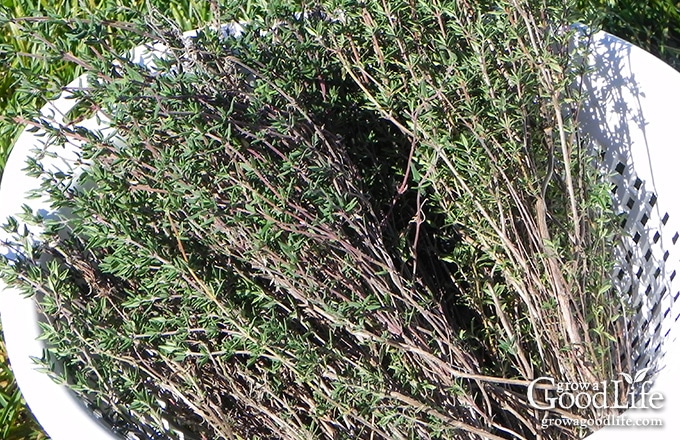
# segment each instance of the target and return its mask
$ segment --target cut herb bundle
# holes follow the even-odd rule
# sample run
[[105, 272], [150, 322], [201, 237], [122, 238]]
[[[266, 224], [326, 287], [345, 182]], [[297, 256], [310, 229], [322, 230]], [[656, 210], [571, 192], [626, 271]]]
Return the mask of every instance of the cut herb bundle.
[[[20, 286], [41, 293], [52, 360], [64, 365], [63, 380], [100, 409], [121, 434], [166, 439], [165, 417], [180, 431], [208, 438], [537, 438], [543, 414], [527, 403], [527, 384], [538, 376], [551, 376], [562, 382], [591, 382], [610, 377], [613, 359], [619, 359], [614, 326], [617, 309], [607, 286], [613, 229], [600, 220], [609, 210], [574, 129], [577, 98], [567, 92], [577, 73], [569, 69], [568, 32], [555, 24], [569, 22], [563, 6], [524, 3], [406, 2], [396, 0], [362, 5], [331, 1], [296, 16], [300, 6], [288, 4], [250, 5], [234, 18], [248, 23], [241, 39], [227, 39], [205, 30], [188, 45], [171, 32], [150, 31], [169, 48], [156, 73], [118, 59], [119, 67], [106, 70], [114, 56], [93, 55], [91, 89], [77, 94], [86, 107], [101, 109], [123, 143], [68, 125], [52, 132], [55, 143], [70, 138], [84, 139], [83, 156], [90, 164], [81, 175], [47, 172], [34, 163], [57, 210], [69, 215], [44, 221], [49, 228], [40, 249], [25, 248], [22, 261], [5, 270]], [[551, 426], [541, 436], [577, 437], [578, 428]], [[572, 417], [602, 416], [589, 407]], [[173, 410], [163, 416], [158, 400]], [[8, 227], [20, 236], [16, 221]]]

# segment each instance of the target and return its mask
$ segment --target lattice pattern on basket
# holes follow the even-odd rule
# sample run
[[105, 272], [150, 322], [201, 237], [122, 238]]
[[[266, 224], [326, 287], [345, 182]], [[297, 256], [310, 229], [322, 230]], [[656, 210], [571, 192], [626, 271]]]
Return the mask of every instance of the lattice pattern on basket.
[[677, 245], [680, 235], [677, 231], [666, 230], [669, 214], [659, 209], [656, 193], [646, 189], [646, 184], [623, 159], [610, 157], [609, 163], [613, 168], [612, 179], [614, 186], [612, 192], [615, 210], [621, 214], [621, 225], [626, 234], [615, 252], [614, 284], [629, 312], [624, 318], [622, 326], [628, 351], [622, 350], [621, 366], [635, 372], [643, 368], [651, 367], [653, 371], [659, 371], [664, 365], [665, 343], [676, 335], [669, 335], [674, 324], [680, 317], [678, 298], [680, 294], [676, 283], [678, 254]]

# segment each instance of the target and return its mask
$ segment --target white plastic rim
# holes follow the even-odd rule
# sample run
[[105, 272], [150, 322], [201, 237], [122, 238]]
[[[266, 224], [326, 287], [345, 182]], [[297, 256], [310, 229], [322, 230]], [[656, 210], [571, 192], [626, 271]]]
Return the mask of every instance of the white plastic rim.
[[[680, 150], [677, 139], [678, 119], [674, 110], [680, 101], [680, 74], [661, 61], [639, 48], [604, 32], [592, 36], [592, 53], [588, 63], [594, 68], [584, 83], [589, 100], [587, 107], [593, 111], [580, 116], [583, 130], [608, 150], [628, 152], [627, 160], [637, 174], [658, 197], [659, 218], [668, 213], [665, 231], [680, 231], [680, 206], [675, 202], [673, 193], [680, 183], [680, 173], [677, 169]], [[42, 358], [46, 345], [40, 340], [39, 317], [33, 299], [25, 297], [0, 279], [0, 311], [8, 355], [18, 384], [33, 414], [53, 440], [111, 440], [119, 438], [96, 420], [88, 409], [64, 386], [55, 384], [46, 374], [38, 371], [33, 358]], [[673, 416], [680, 413], [680, 391], [676, 378], [680, 376], [680, 342], [677, 338], [677, 321], [673, 320], [663, 345], [664, 367], [658, 375], [653, 390], [659, 390], [665, 397], [663, 410], [628, 410], [624, 416], [632, 418], [656, 417], [664, 420], [663, 428], [606, 427], [589, 436], [594, 440], [638, 438], [647, 430], [655, 438], [674, 438], [673, 433], [680, 432], [680, 420]], [[27, 176], [24, 169], [33, 149], [40, 146], [44, 139], [25, 130], [18, 139], [7, 162], [0, 188], [0, 223], [21, 212], [24, 203], [35, 210], [50, 211], [47, 199], [26, 199], [26, 193], [40, 186], [40, 179]], [[67, 92], [43, 108], [43, 114], [58, 121], [76, 104]], [[70, 168], [73, 164], [77, 143], [59, 150], [59, 155], [49, 166]], [[153, 57], [146, 46], [140, 46], [132, 52], [132, 59], [153, 69]], [[224, 27], [226, 35], [239, 35], [243, 29], [238, 25]], [[67, 88], [85, 87], [85, 80], [81, 77], [69, 84]], [[680, 265], [677, 254], [666, 262], [667, 269]], [[92, 128], [104, 128], [91, 119], [82, 124]], [[677, 307], [670, 303], [669, 321], [677, 315]], [[162, 53], [164, 48], [158, 45], [151, 48], [151, 53]], [[621, 112], [622, 101], [635, 112]], [[671, 284], [671, 293], [679, 291], [677, 282]], [[8, 249], [0, 248], [4, 255], [12, 254]], [[623, 130], [626, 136], [611, 136]], [[0, 239], [5, 238], [4, 231], [0, 231]]]
[[[53, 440], [108, 440], [119, 439], [110, 430], [101, 425], [67, 387], [58, 385], [46, 374], [37, 370], [33, 358], [42, 358], [45, 344], [37, 339], [40, 335], [39, 317], [35, 302], [21, 294], [17, 289], [8, 287], [0, 278], [0, 313], [7, 352], [16, 380], [27, 403], [39, 423]], [[40, 179], [28, 176], [25, 172], [27, 158], [31, 156], [31, 151], [43, 144], [45, 138], [24, 130], [16, 142], [8, 159], [0, 187], [0, 221], [5, 223], [7, 218], [21, 212], [23, 205], [30, 206], [34, 212], [50, 212], [48, 199], [26, 199], [27, 192], [40, 187]], [[44, 116], [59, 121], [77, 102], [73, 99], [68, 99], [68, 92], [41, 109]], [[59, 159], [51, 160], [50, 166], [72, 168], [76, 145], [67, 145], [60, 153]], [[66, 87], [76, 88], [85, 86], [84, 78], [78, 78]], [[11, 251], [0, 247], [3, 255], [11, 255]], [[0, 232], [0, 239], [5, 239], [7, 235], [4, 230]]]
[[627, 216], [625, 229], [629, 232], [633, 264], [626, 263], [624, 253], [617, 257], [621, 269], [614, 282], [626, 293], [624, 286], [632, 287], [631, 296], [638, 309], [629, 327], [638, 339], [634, 350], [633, 369], [650, 366], [659, 372], [650, 392], [660, 392], [665, 398], [661, 409], [630, 409], [622, 415], [632, 421], [654, 418], [662, 420], [663, 427], [607, 426], [587, 438], [594, 440], [611, 440], [638, 439], [646, 435], [656, 439], [675, 439], [680, 429], [680, 326], [680, 301], [676, 301], [680, 289], [680, 251], [676, 244], [680, 227], [680, 204], [676, 198], [680, 182], [680, 150], [678, 108], [680, 101], [680, 73], [647, 52], [610, 34], [599, 32], [592, 37], [588, 64], [593, 70], [584, 78], [585, 108], [579, 115], [581, 130], [606, 151], [604, 162], [613, 173], [616, 186], [614, 201]]
[[[0, 279], [0, 314], [7, 352], [16, 380], [30, 409], [47, 434], [54, 440], [111, 440], [120, 438], [96, 419], [91, 411], [65, 386], [56, 384], [43, 372], [39, 371], [34, 359], [42, 359], [46, 345], [40, 339], [39, 314], [33, 298], [29, 298]], [[29, 206], [34, 213], [51, 213], [49, 197], [29, 199], [26, 194], [40, 188], [41, 179], [27, 175], [25, 171], [28, 158], [33, 156], [32, 150], [41, 149], [56, 153], [56, 157], [46, 156], [40, 163], [48, 170], [73, 170], [79, 167], [78, 158], [79, 142], [71, 142], [64, 145], [45, 146], [46, 135], [42, 129], [34, 132], [25, 129], [18, 138], [7, 161], [0, 187], [0, 224], [6, 223], [7, 219], [22, 212], [22, 206]], [[62, 124], [67, 114], [78, 102], [72, 98], [71, 91], [88, 87], [84, 74], [67, 85], [59, 97], [45, 105], [41, 110], [42, 116], [56, 126]], [[154, 71], [156, 59], [165, 55], [167, 49], [163, 44], [140, 45], [130, 52], [129, 60]], [[96, 115], [101, 119], [91, 118], [76, 125], [92, 130], [105, 130], [109, 127], [100, 115]], [[223, 35], [239, 36], [243, 28], [237, 24], [222, 27]], [[13, 259], [13, 251], [0, 245], [0, 254]], [[33, 236], [40, 235], [40, 228], [28, 227]], [[0, 230], [0, 242], [9, 238], [4, 230]], [[197, 31], [189, 31], [184, 34], [185, 38], [194, 37]]]

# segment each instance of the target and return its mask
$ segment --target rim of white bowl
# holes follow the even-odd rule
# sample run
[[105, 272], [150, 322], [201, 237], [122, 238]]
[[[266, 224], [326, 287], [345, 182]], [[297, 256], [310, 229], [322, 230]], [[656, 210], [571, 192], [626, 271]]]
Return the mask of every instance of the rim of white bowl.
[[[636, 218], [627, 218], [626, 230], [639, 229], [643, 238], [638, 246], [631, 234], [630, 243], [641, 254], [643, 245], [653, 252], [652, 259], [645, 263], [645, 277], [650, 268], [661, 268], [665, 286], [657, 286], [661, 291], [656, 300], [661, 304], [656, 313], [644, 303], [647, 293], [643, 286], [637, 285], [632, 297], [643, 301], [642, 316], [654, 322], [663, 321], [663, 340], [659, 342], [651, 324], [647, 331], [640, 333], [639, 350], [654, 358], [652, 365], [660, 358], [661, 369], [648, 393], [660, 392], [665, 398], [662, 408], [657, 410], [645, 409], [629, 409], [621, 415], [635, 424], [653, 418], [663, 421], [663, 427], [606, 426], [586, 438], [594, 440], [618, 440], [637, 439], [648, 433], [659, 439], [675, 439], [680, 428], [679, 378], [680, 372], [680, 301], [676, 300], [680, 287], [680, 277], [668, 276], [676, 269], [680, 274], [680, 256], [672, 235], [680, 229], [680, 208], [675, 195], [680, 184], [680, 150], [677, 144], [677, 106], [680, 101], [680, 73], [659, 59], [635, 45], [608, 33], [599, 32], [591, 36], [587, 65], [592, 69], [583, 80], [587, 99], [585, 106], [590, 111], [579, 116], [582, 131], [605, 148], [607, 165], [612, 172], [616, 165], [625, 164], [625, 171], [615, 177], [618, 185], [614, 196], [621, 209]], [[639, 179], [647, 197], [654, 195], [654, 203], [648, 203], [649, 221], [641, 219], [645, 212], [628, 210], [625, 205], [635, 195], [632, 188], [620, 187], [632, 184], [625, 179]], [[654, 232], [660, 233], [659, 239], [652, 239]], [[644, 263], [642, 255], [634, 256]]]
[[[28, 298], [15, 288], [10, 287], [0, 278], [0, 313], [7, 352], [16, 380], [29, 407], [44, 430], [53, 440], [82, 439], [106, 440], [119, 438], [93, 417], [91, 411], [65, 386], [56, 384], [47, 374], [38, 370], [33, 358], [42, 358], [46, 345], [40, 339], [39, 314], [33, 298]], [[7, 218], [21, 212], [22, 205], [29, 205], [35, 212], [51, 210], [47, 199], [26, 199], [26, 192], [39, 188], [42, 179], [28, 176], [24, 170], [27, 158], [31, 157], [31, 151], [43, 141], [39, 132], [24, 130], [17, 140], [7, 161], [0, 188], [0, 219], [4, 223]], [[41, 111], [44, 116], [60, 120], [77, 102], [69, 97], [69, 92], [63, 92], [60, 97], [46, 105]], [[81, 77], [68, 84], [66, 88], [78, 88], [86, 86], [85, 78]], [[50, 159], [52, 166], [61, 166], [55, 161]], [[66, 157], [74, 152], [64, 150]], [[1, 230], [0, 237], [6, 238], [6, 234]], [[8, 249], [3, 249], [3, 254], [9, 253]], [[32, 228], [34, 233], [40, 232]]]
[[[40, 316], [33, 298], [24, 296], [18, 289], [10, 287], [0, 278], [0, 314], [8, 357], [18, 385], [31, 411], [45, 431], [54, 440], [107, 440], [120, 438], [96, 418], [93, 412], [84, 405], [67, 386], [55, 383], [48, 375], [41, 371], [34, 359], [42, 359], [46, 346], [45, 342], [40, 339]], [[35, 148], [44, 145], [44, 130], [33, 131], [26, 128], [19, 136], [8, 158], [0, 186], [0, 222], [5, 223], [8, 218], [21, 213], [23, 205], [29, 206], [34, 212], [50, 213], [51, 209], [48, 197], [33, 199], [25, 197], [31, 191], [40, 189], [41, 177], [30, 177], [25, 171], [26, 163]], [[41, 115], [55, 124], [62, 124], [66, 115], [77, 103], [71, 91], [87, 88], [87, 75], [82, 75], [66, 85], [60, 95], [41, 109]], [[80, 143], [72, 141], [62, 147], [52, 146], [45, 148], [59, 155], [55, 157], [46, 156], [41, 162], [46, 169], [61, 170], [78, 168], [77, 153]], [[166, 53], [168, 47], [159, 43], [139, 45], [129, 53], [129, 59], [134, 63], [155, 71], [155, 61]], [[107, 126], [105, 120], [92, 117], [77, 125], [92, 130], [105, 130]], [[243, 31], [243, 24], [234, 23], [220, 27], [223, 36], [239, 37]], [[183, 33], [183, 38], [189, 39], [197, 35], [198, 29]], [[12, 251], [0, 245], [0, 253], [11, 258]], [[40, 235], [40, 228], [28, 227], [33, 235]], [[7, 238], [6, 232], [0, 229], [0, 240]]]

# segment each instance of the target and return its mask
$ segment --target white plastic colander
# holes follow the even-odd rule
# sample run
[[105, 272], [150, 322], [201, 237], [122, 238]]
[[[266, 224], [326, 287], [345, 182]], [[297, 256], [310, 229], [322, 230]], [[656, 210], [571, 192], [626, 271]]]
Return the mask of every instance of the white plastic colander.
[[[680, 388], [676, 383], [680, 377], [679, 315], [680, 267], [680, 204], [676, 203], [675, 192], [680, 193], [680, 140], [674, 129], [680, 129], [680, 116], [675, 109], [680, 102], [680, 74], [650, 54], [607, 33], [599, 32], [591, 38], [592, 52], [587, 62], [592, 68], [581, 84], [588, 100], [579, 115], [583, 133], [602, 149], [601, 166], [611, 172], [614, 185], [613, 197], [629, 236], [614, 256], [617, 265], [613, 281], [631, 315], [625, 317], [622, 329], [629, 342], [630, 351], [619, 361], [634, 373], [648, 367], [657, 374], [654, 389], [666, 396], [662, 410], [628, 410], [625, 415], [630, 418], [660, 418], [664, 420], [663, 428], [647, 428], [655, 439], [674, 438], [673, 433], [680, 432], [680, 404]], [[63, 386], [55, 384], [45, 374], [38, 372], [32, 359], [43, 357], [44, 344], [39, 340], [39, 317], [33, 301], [8, 288], [0, 278], [0, 310], [7, 348], [17, 381], [33, 413], [53, 440], [111, 440], [118, 437], [97, 422], [90, 412]], [[40, 180], [25, 175], [23, 168], [30, 151], [42, 141], [36, 134], [25, 131], [18, 140], [8, 161], [0, 189], [0, 221], [21, 212], [21, 205], [27, 203], [36, 210], [47, 208], [46, 201], [25, 199], [27, 191], [40, 187]], [[636, 438], [646, 433], [638, 428], [607, 427], [588, 437], [594, 440]], [[64, 115], [76, 103], [65, 95], [45, 106], [43, 113], [55, 116]], [[140, 63], [150, 61], [147, 48], [141, 47], [133, 51], [133, 59]], [[65, 149], [54, 166], [70, 165]], [[80, 77], [68, 86], [75, 87], [85, 85]], [[226, 30], [233, 35], [241, 32], [240, 26]]]

